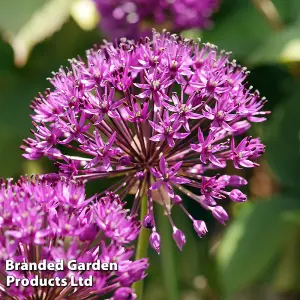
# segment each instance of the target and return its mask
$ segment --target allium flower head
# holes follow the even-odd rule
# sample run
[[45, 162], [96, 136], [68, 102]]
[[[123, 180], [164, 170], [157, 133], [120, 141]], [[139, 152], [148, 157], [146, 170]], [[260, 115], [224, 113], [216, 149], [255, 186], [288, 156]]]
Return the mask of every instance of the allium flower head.
[[[134, 281], [143, 279], [148, 265], [147, 258], [134, 261], [129, 260], [134, 251], [126, 246], [136, 238], [139, 232], [139, 226], [133, 218], [129, 216], [118, 196], [112, 193], [108, 193], [103, 197], [99, 199], [95, 196], [86, 200], [84, 185], [79, 181], [60, 180], [58, 176], [45, 175], [40, 177], [31, 178], [23, 177], [15, 184], [10, 180], [0, 179], [0, 268], [1, 272], [0, 289], [1, 299], [55, 299], [59, 298], [68, 299], [89, 299], [110, 293], [115, 293], [113, 300], [126, 299], [121, 296], [127, 294], [127, 299], [134, 299], [135, 295], [130, 287]], [[64, 270], [49, 271], [23, 270], [5, 271], [6, 260], [27, 263], [53, 262], [63, 260], [65, 265]], [[86, 271], [73, 271], [68, 269], [67, 264], [70, 259], [75, 259], [79, 263], [92, 263], [98, 260], [102, 263], [115, 263], [119, 266], [117, 270], [105, 271], [90, 270]], [[29, 286], [23, 287], [14, 283], [8, 287], [5, 280], [8, 275], [23, 279], [32, 279], [38, 276], [40, 287]], [[72, 287], [70, 281], [72, 275], [77, 282], [78, 277], [86, 278], [93, 276], [93, 286]], [[59, 285], [63, 284], [54, 278], [67, 278], [67, 285], [63, 288]], [[53, 278], [57, 281], [49, 286], [43, 281]]]
[[185, 242], [184, 234], [174, 225], [171, 215], [171, 208], [174, 204], [190, 218], [198, 235], [202, 236], [208, 231], [203, 220], [195, 220], [184, 207], [183, 194], [195, 201], [205, 209], [211, 211], [214, 217], [223, 224], [228, 218], [227, 212], [221, 210], [225, 198], [238, 202], [246, 201], [246, 196], [238, 188], [248, 183], [245, 179], [236, 175], [220, 175], [228, 164], [232, 164], [237, 169], [254, 167], [258, 165], [256, 160], [265, 150], [259, 138], [241, 137], [250, 128], [251, 123], [264, 121], [266, 112], [261, 111], [265, 101], [256, 91], [252, 92], [245, 82], [248, 72], [229, 59], [230, 54], [223, 51], [219, 52], [215, 46], [182, 39], [178, 36], [165, 33], [159, 34], [154, 32], [152, 41], [147, 38], [137, 43], [125, 40], [116, 46], [108, 43], [97, 49], [92, 49], [87, 52], [87, 61], [71, 59], [71, 69], [60, 69], [50, 81], [54, 87], [33, 102], [34, 138], [27, 139], [22, 147], [26, 152], [25, 158], [34, 159], [45, 156], [56, 162], [62, 175], [89, 180], [115, 177], [119, 179], [107, 189], [120, 194], [121, 199], [131, 192], [135, 195], [131, 213], [137, 215], [143, 196], [147, 197], [148, 211], [143, 224], [154, 232], [150, 237], [150, 244], [159, 252], [160, 237], [156, 230], [153, 203], [157, 202], [163, 206], [173, 228], [174, 238], [180, 249]]
[[218, 8], [220, 0], [132, 0], [94, 0], [95, 3], [101, 17], [100, 22], [101, 29], [109, 38], [120, 38], [125, 37], [137, 39], [150, 33], [154, 24], [163, 28], [167, 28], [172, 31], [179, 31], [194, 28], [206, 28], [212, 25], [211, 16]]

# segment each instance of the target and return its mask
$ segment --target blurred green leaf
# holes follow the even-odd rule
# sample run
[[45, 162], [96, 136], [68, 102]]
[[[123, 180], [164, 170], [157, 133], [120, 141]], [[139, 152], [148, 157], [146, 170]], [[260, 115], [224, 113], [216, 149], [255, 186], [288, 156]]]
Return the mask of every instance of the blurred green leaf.
[[299, 34], [300, 30], [300, 21], [299, 21], [281, 31], [272, 33], [259, 47], [252, 52], [247, 60], [248, 63], [253, 65], [262, 64], [272, 63], [287, 62], [300, 61], [300, 38]]
[[294, 43], [288, 44], [292, 40], [298, 37], [297, 28], [299, 33], [300, 0], [273, 0], [276, 9], [285, 26], [283, 32], [274, 32], [271, 26], [263, 15], [254, 4], [254, 0], [244, 1], [228, 0], [223, 2], [220, 8], [220, 12], [214, 16], [215, 20], [213, 29], [202, 32], [203, 41], [215, 44], [220, 48], [233, 52], [233, 57], [242, 60], [247, 59], [249, 63], [262, 64], [268, 62], [278, 62], [279, 57], [286, 61], [287, 58], [295, 60], [296, 52]]
[[[31, 121], [29, 115], [31, 112], [29, 106], [32, 99], [38, 95], [38, 92], [42, 92], [50, 85], [46, 78], [51, 76], [51, 71], [57, 71], [61, 65], [68, 66], [67, 59], [80, 55], [84, 55], [84, 51], [92, 47], [100, 38], [97, 30], [90, 32], [83, 32], [71, 19], [65, 26], [50, 39], [43, 42], [35, 47], [27, 65], [20, 69], [15, 67], [13, 63], [13, 55], [11, 47], [0, 39], [0, 59], [1, 63], [0, 82], [1, 95], [0, 102], [0, 175], [5, 177], [18, 176], [24, 172], [23, 168], [25, 160], [21, 156], [22, 153], [19, 147], [22, 143], [22, 139], [26, 138], [30, 135]], [[67, 46], [72, 44], [72, 48]]]
[[227, 229], [218, 250], [218, 260], [224, 289], [229, 299], [231, 299], [232, 295], [238, 291], [246, 287], [257, 279], [264, 273], [272, 261], [281, 250], [289, 235], [290, 222], [285, 222], [283, 215], [284, 212], [292, 209], [299, 209], [300, 203], [298, 199], [290, 198], [283, 196], [279, 196], [273, 199], [243, 206], [235, 220], [230, 225]]
[[292, 229], [291, 237], [286, 244], [285, 249], [279, 263], [274, 282], [275, 289], [281, 292], [300, 291], [300, 257], [299, 253], [300, 243], [300, 235], [299, 228], [296, 227]]
[[201, 37], [201, 31], [198, 29], [188, 29], [190, 30], [185, 30], [181, 32], [181, 36], [188, 39], [192, 39], [196, 40]]
[[300, 210], [295, 210], [297, 211], [290, 211], [285, 213], [284, 216], [285, 220], [288, 221], [289, 221], [297, 225], [300, 225]]
[[283, 19], [284, 23], [289, 25], [296, 21], [299, 19], [300, 11], [300, 1], [298, 0], [272, 0], [279, 13], [281, 18]]
[[0, 0], [0, 30], [3, 31], [12, 33], [17, 34], [20, 29], [32, 18], [33, 14], [43, 6], [48, 0], [28, 0], [24, 1], [16, 0]]
[[[20, 1], [12, 0], [14, 1], [6, 1], [6, 5], [12, 5], [3, 10], [2, 9], [3, 15], [7, 14], [11, 18], [4, 17], [4, 20], [0, 21], [0, 26], [4, 33], [5, 37], [11, 45], [14, 51], [16, 66], [24, 66], [27, 61], [29, 53], [34, 46], [60, 29], [62, 25], [66, 22], [69, 17], [73, 0], [56, 0], [38, 1], [36, 0]], [[27, 8], [27, 14], [25, 13], [21, 19], [23, 23], [19, 22], [15, 23], [15, 18], [12, 18], [12, 14], [7, 13], [10, 9], [19, 7], [13, 11], [22, 11], [18, 4], [24, 5], [26, 2], [25, 8]], [[1, 20], [2, 15], [1, 13], [0, 18]]]
[[262, 15], [258, 12], [253, 4], [249, 1], [235, 1], [235, 5], [231, 6], [230, 9], [224, 17], [217, 20], [215, 23], [213, 30], [203, 32], [203, 41], [215, 44], [222, 49], [233, 52], [233, 56], [240, 59], [245, 57], [267, 38], [271, 33], [271, 29], [269, 25]]
[[299, 168], [300, 164], [300, 121], [299, 117], [300, 107], [300, 88], [296, 89], [293, 89], [291, 96], [283, 101], [273, 112], [271, 118], [268, 123], [264, 125], [264, 140], [267, 147], [266, 156], [271, 168], [280, 181], [288, 187], [292, 187], [299, 188], [300, 176]]

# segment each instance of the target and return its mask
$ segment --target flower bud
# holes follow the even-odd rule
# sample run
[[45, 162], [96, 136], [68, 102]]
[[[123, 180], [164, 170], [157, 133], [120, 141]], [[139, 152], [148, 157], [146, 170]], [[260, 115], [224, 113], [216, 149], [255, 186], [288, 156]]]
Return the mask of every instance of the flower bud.
[[115, 291], [113, 299], [116, 300], [131, 300], [136, 299], [136, 294], [134, 294], [132, 289], [128, 287], [121, 287]]
[[186, 242], [186, 238], [183, 232], [175, 227], [173, 229], [173, 238], [175, 241], [177, 245], [180, 250], [181, 252], [182, 250], [182, 249]]
[[139, 171], [141, 172], [137, 172], [135, 176], [136, 176], [137, 179], [142, 180], [144, 179], [145, 175], [143, 171]]
[[202, 220], [194, 220], [193, 225], [194, 229], [197, 233], [200, 238], [201, 238], [208, 232], [205, 222]]
[[231, 175], [229, 181], [229, 185], [234, 186], [232, 187], [237, 187], [242, 186], [247, 184], [247, 180], [240, 176], [236, 175]]
[[176, 195], [172, 198], [172, 203], [175, 205], [181, 204], [182, 202], [182, 198], [180, 196]]
[[154, 230], [150, 236], [149, 241], [152, 248], [159, 254], [160, 254], [160, 235], [156, 232]]
[[248, 121], [245, 120], [237, 122], [231, 126], [234, 130], [233, 132], [233, 136], [236, 136], [241, 135], [247, 131], [251, 126], [251, 125]]
[[154, 219], [152, 215], [148, 214], [144, 217], [144, 218], [142, 223], [145, 228], [152, 229], [154, 226]]
[[232, 201], [237, 202], [245, 202], [247, 200], [247, 196], [239, 190], [238, 189], [234, 189], [230, 192], [229, 196]]
[[83, 241], [91, 241], [95, 239], [99, 231], [99, 229], [97, 225], [95, 224], [91, 224], [87, 226], [86, 227], [83, 232], [79, 235], [80, 240]]
[[60, 180], [60, 176], [58, 174], [54, 173], [47, 173], [49, 174], [42, 175], [42, 179], [43, 179], [50, 183], [51, 181], [51, 183], [55, 183]]
[[122, 156], [119, 160], [120, 164], [123, 166], [127, 166], [131, 164], [131, 157], [127, 155]]
[[212, 213], [215, 219], [222, 224], [226, 224], [224, 223], [229, 220], [229, 217], [227, 213], [224, 209], [224, 208], [220, 206], [216, 206], [212, 208]]

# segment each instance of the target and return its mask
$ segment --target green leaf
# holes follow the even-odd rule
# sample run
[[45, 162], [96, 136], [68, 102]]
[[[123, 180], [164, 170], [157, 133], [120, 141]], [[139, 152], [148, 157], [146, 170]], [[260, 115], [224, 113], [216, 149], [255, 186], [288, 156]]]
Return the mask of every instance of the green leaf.
[[299, 253], [300, 243], [300, 234], [299, 227], [292, 228], [291, 237], [286, 244], [284, 252], [280, 260], [273, 285], [277, 291], [283, 292], [298, 291], [300, 290], [300, 257]]
[[285, 220], [290, 222], [294, 223], [294, 224], [299, 226], [300, 224], [300, 210], [295, 210], [297, 211], [290, 211], [285, 213], [284, 216]]
[[[203, 41], [215, 44], [221, 49], [225, 49], [227, 51], [232, 51], [235, 58], [244, 58], [268, 37], [271, 33], [271, 29], [269, 25], [262, 15], [257, 10], [251, 1], [235, 1], [235, 4], [228, 8], [230, 9], [226, 15], [215, 22], [214, 27], [211, 31], [207, 31], [203, 32]], [[222, 11], [222, 4], [221, 9]]]
[[283, 100], [281, 104], [276, 107], [272, 114], [270, 121], [264, 125], [264, 140], [266, 144], [266, 156], [272, 170], [280, 181], [288, 187], [292, 187], [299, 188], [300, 176], [299, 168], [300, 164], [300, 121], [299, 117], [300, 107], [300, 88], [292, 91], [293, 95], [289, 98]]
[[[55, 32], [59, 30], [69, 17], [73, 0], [50, 0], [44, 1], [33, 0], [25, 1], [18, 1], [14, 0], [12, 1], [5, 1], [7, 6], [12, 2], [14, 8], [19, 7], [8, 14], [9, 9], [0, 10], [8, 15], [1, 21], [0, 26], [4, 32], [5, 37], [11, 45], [14, 51], [16, 65], [20, 66], [24, 66], [27, 61], [31, 49], [37, 44], [53, 34]], [[27, 3], [25, 13], [21, 19], [15, 23], [15, 15], [12, 19], [13, 13], [15, 11], [23, 11], [19, 6], [20, 2], [24, 7], [24, 3]]]
[[226, 0], [220, 6], [220, 12], [214, 16], [215, 21], [212, 30], [207, 30], [202, 33], [203, 41], [215, 44], [220, 48], [233, 52], [233, 57], [242, 60], [257, 64], [262, 63], [278, 61], [279, 58], [285, 61], [298, 60], [299, 55], [298, 44], [293, 40], [298, 37], [297, 28], [299, 33], [299, 25], [300, 5], [298, 0], [273, 0], [274, 7], [277, 11], [284, 26], [284, 30], [278, 33], [274, 31], [269, 23], [262, 13], [254, 4], [254, 0], [247, 1]]
[[14, 0], [0, 0], [0, 30], [4, 32], [9, 32], [15, 34], [17, 34], [20, 29], [32, 18], [33, 14], [43, 6], [48, 0], [28, 0], [24, 1]]
[[[51, 86], [46, 78], [51, 76], [52, 71], [56, 72], [61, 65], [66, 66], [68, 65], [67, 59], [81, 55], [84, 57], [84, 51], [92, 47], [95, 42], [100, 38], [97, 30], [90, 32], [84, 32], [70, 19], [63, 28], [50, 39], [44, 41], [35, 47], [27, 65], [23, 68], [16, 68], [13, 63], [13, 55], [11, 47], [0, 39], [0, 59], [1, 63], [0, 82], [0, 90], [1, 90], [0, 103], [0, 175], [6, 177], [17, 177], [24, 172], [24, 164], [25, 160], [21, 156], [22, 152], [19, 148], [22, 143], [22, 139], [27, 138], [30, 134], [29, 129], [32, 127], [29, 115], [31, 112], [29, 108], [31, 100], [38, 95], [38, 92], [43, 92], [45, 88]], [[70, 47], [65, 45], [73, 45]]]
[[292, 25], [281, 31], [272, 33], [266, 40], [266, 41], [251, 53], [247, 61], [250, 64], [256, 65], [261, 64], [285, 62], [289, 62], [300, 61], [300, 39], [299, 35], [300, 29], [300, 20]]
[[219, 247], [217, 255], [224, 290], [229, 299], [232, 299], [232, 295], [238, 291], [246, 287], [260, 277], [268, 268], [276, 256], [282, 249], [288, 237], [290, 223], [285, 221], [282, 215], [285, 211], [300, 207], [300, 202], [296, 199], [282, 196], [273, 199], [243, 206], [235, 220], [230, 225], [227, 229]]

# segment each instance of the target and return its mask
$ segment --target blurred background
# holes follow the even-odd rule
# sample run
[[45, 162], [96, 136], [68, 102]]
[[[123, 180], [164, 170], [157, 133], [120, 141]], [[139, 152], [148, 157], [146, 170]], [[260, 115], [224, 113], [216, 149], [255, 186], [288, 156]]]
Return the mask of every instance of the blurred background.
[[[230, 203], [228, 207], [231, 218], [226, 227], [220, 225], [191, 201], [184, 201], [197, 219], [206, 220], [210, 232], [204, 239], [198, 239], [187, 219], [174, 211], [176, 223], [187, 234], [187, 243], [182, 253], [178, 251], [171, 239], [170, 228], [164, 223], [160, 224], [163, 237], [162, 253], [160, 257], [151, 251], [149, 274], [145, 283], [145, 300], [203, 300], [208, 299], [261, 300], [300, 299], [300, 88], [300, 0], [223, 0], [217, 13], [213, 15], [213, 27], [206, 31], [194, 30], [183, 31], [183, 35], [189, 37], [201, 37], [202, 41], [218, 45], [219, 49], [233, 52], [233, 58], [250, 70], [249, 83], [268, 99], [266, 110], [273, 110], [266, 124], [257, 124], [252, 130], [253, 135], [259, 135], [267, 146], [266, 153], [261, 160], [259, 168], [242, 173], [249, 181], [248, 189], [249, 201], [244, 204]], [[62, 65], [67, 65], [67, 59], [85, 55], [85, 50], [102, 41], [105, 36], [97, 26], [100, 19], [92, 0], [0, 0], [0, 89], [0, 177], [17, 177], [22, 174], [43, 173], [55, 170], [47, 160], [35, 162], [22, 160], [19, 146], [29, 134], [30, 122], [30, 101], [49, 86], [47, 78]], [[90, 193], [96, 192], [102, 183], [90, 186]]]

